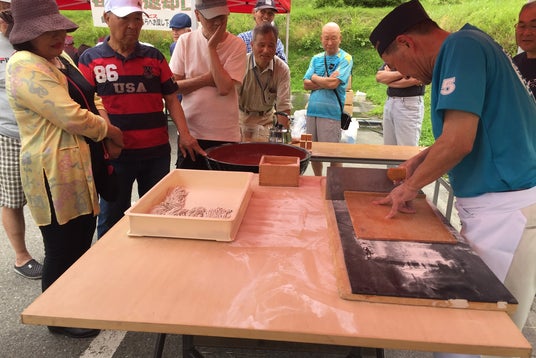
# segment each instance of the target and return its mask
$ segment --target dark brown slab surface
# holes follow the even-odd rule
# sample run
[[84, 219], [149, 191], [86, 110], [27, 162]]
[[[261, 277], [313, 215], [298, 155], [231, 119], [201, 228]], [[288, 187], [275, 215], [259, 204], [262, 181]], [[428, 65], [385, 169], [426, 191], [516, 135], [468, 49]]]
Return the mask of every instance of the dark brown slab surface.
[[[458, 244], [428, 243], [401, 241], [365, 240], [356, 238], [345, 200], [328, 201], [329, 210], [333, 210], [332, 218], [329, 222], [332, 232], [331, 236], [340, 296], [345, 299], [362, 301], [427, 306], [514, 311], [517, 301], [466, 242], [456, 233]], [[449, 225], [448, 229], [455, 233], [454, 229]]]

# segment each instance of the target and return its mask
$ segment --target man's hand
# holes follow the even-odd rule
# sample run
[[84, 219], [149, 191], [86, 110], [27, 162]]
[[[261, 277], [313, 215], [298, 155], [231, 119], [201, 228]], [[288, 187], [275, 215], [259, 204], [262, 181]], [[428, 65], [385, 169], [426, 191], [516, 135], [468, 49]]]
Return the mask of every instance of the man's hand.
[[112, 141], [108, 139], [105, 139], [104, 142], [105, 147], [110, 159], [115, 159], [119, 157], [121, 153], [122, 149], [122, 147], [117, 145]]
[[290, 110], [286, 111], [279, 111], [274, 113], [277, 119], [277, 123], [282, 125], [284, 128], [289, 129], [290, 125]]
[[121, 129], [109, 123], [108, 122], [108, 126], [106, 138], [110, 139], [110, 141], [114, 143], [117, 147], [122, 148], [124, 147], [123, 139], [123, 135]]
[[199, 145], [196, 138], [195, 138], [188, 133], [186, 134], [179, 134], [179, 148], [182, 154], [185, 158], [189, 156], [194, 162], [196, 159], [196, 153], [202, 156], [206, 156], [207, 154]]
[[208, 41], [208, 47], [211, 48], [216, 49], [218, 44], [222, 43], [225, 39], [227, 35], [227, 17], [225, 16], [222, 20], [220, 24], [217, 29]]
[[110, 158], [110, 159], [114, 159], [118, 158], [121, 153], [123, 146], [124, 148], [123, 136], [122, 131], [117, 127], [109, 123], [108, 124], [107, 135], [104, 141], [104, 144]]
[[405, 213], [414, 213], [416, 212], [412, 204], [412, 200], [416, 197], [418, 193], [418, 189], [411, 188], [408, 184], [403, 183], [396, 187], [389, 193], [387, 197], [373, 202], [374, 204], [383, 205], [391, 205], [391, 210], [385, 218], [393, 218], [398, 212]]
[[277, 118], [277, 122], [283, 126], [284, 128], [289, 129], [290, 123], [290, 119], [287, 117], [278, 115]]

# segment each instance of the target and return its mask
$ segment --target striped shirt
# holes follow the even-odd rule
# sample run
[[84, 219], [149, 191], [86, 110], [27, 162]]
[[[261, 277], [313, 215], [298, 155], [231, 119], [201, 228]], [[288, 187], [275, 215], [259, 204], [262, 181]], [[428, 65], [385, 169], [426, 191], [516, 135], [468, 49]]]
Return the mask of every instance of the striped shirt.
[[167, 127], [167, 119], [164, 113], [163, 96], [171, 94], [178, 90], [178, 86], [174, 83], [172, 73], [164, 57], [159, 50], [153, 47], [138, 43], [134, 52], [127, 59], [110, 48], [107, 37], [102, 44], [85, 51], [79, 62], [79, 68], [90, 83], [94, 86], [97, 93], [101, 98], [110, 118], [111, 123], [120, 128], [123, 132], [124, 148], [118, 160], [123, 161], [131, 161], [161, 157], [170, 153], [169, 137]]

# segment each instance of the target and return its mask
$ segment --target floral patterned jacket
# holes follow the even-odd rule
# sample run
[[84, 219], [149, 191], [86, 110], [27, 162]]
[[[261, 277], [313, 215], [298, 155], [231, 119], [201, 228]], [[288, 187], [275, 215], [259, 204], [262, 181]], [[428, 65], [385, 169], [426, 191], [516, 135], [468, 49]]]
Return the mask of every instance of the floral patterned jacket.
[[[98, 198], [93, 180], [89, 147], [83, 136], [96, 140], [101, 140], [107, 135], [107, 127], [105, 119], [82, 108], [69, 96], [67, 78], [53, 63], [29, 51], [18, 51], [11, 57], [6, 70], [6, 88], [10, 104], [13, 110], [19, 127], [21, 138], [21, 178], [30, 211], [37, 225], [42, 226], [51, 224], [51, 212], [45, 183], [48, 182], [58, 223], [62, 225], [79, 216], [92, 213], [96, 215], [99, 211]], [[98, 99], [96, 103], [99, 109], [104, 108]]]

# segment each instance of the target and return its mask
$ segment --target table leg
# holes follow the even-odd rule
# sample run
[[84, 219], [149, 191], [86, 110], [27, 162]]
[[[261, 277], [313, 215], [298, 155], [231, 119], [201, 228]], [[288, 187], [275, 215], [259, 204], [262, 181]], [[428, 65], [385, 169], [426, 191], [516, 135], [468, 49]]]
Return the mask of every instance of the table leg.
[[[353, 347], [350, 351], [346, 357], [347, 358], [363, 358], [363, 352], [361, 347]], [[384, 351], [384, 350], [380, 348], [376, 348], [375, 350], [376, 354], [376, 358], [385, 358]]]
[[166, 337], [166, 334], [158, 334], [155, 346], [154, 354], [153, 357], [156, 358], [161, 358], [162, 356], [164, 346]]
[[182, 356], [184, 358], [204, 358], [204, 356], [198, 351], [197, 351], [193, 342], [193, 338], [195, 338], [191, 335], [182, 335], [182, 351], [183, 349]]
[[353, 347], [345, 358], [362, 358], [362, 349], [359, 347]]

